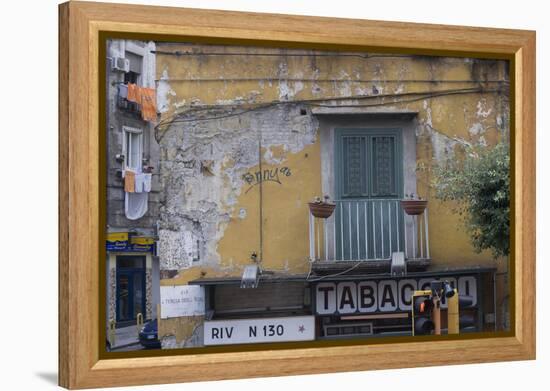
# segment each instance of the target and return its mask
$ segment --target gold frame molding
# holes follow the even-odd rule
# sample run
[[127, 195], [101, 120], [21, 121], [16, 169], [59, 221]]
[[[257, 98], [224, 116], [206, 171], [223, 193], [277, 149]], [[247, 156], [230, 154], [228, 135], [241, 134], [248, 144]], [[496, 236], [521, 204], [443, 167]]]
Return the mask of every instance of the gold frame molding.
[[[531, 31], [281, 15], [70, 1], [59, 6], [59, 378], [59, 384], [69, 389], [303, 374], [535, 359], [535, 159], [535, 32]], [[103, 161], [101, 140], [99, 43], [104, 32], [127, 35], [155, 35], [175, 40], [279, 46], [351, 49], [384, 52], [509, 59], [511, 66], [511, 79], [512, 179], [512, 243], [511, 294], [512, 329], [510, 333], [492, 338], [425, 340], [418, 342], [392, 342], [356, 345], [299, 347], [253, 351], [235, 351], [106, 359], [100, 349], [101, 338], [100, 265], [104, 243], [101, 239], [101, 212], [105, 210], [100, 190]]]

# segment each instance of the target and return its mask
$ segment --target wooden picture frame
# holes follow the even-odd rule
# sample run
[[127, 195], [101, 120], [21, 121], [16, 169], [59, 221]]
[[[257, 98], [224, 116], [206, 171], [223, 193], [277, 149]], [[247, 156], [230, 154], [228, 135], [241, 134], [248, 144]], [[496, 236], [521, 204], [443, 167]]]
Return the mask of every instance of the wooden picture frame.
[[[531, 359], [535, 359], [535, 176], [535, 32], [529, 31], [266, 14], [81, 2], [69, 2], [59, 5], [59, 328], [59, 384], [70, 389], [287, 375], [291, 375]], [[136, 35], [143, 34], [160, 35], [200, 42], [237, 43], [348, 48], [429, 55], [448, 55], [508, 59], [511, 65], [511, 96], [510, 117], [513, 170], [512, 177], [512, 244], [511, 297], [512, 329], [510, 333], [489, 338], [431, 340], [303, 348], [229, 352], [105, 359], [100, 352], [100, 325], [99, 258], [104, 246], [100, 228], [105, 205], [100, 196], [101, 155], [104, 147], [100, 142], [99, 43], [102, 32]]]

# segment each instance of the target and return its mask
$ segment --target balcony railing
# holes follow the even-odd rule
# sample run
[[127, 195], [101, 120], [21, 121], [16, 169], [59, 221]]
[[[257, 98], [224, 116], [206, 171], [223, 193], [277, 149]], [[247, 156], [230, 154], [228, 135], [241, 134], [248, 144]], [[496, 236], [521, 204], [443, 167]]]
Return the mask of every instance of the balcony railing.
[[430, 259], [427, 207], [421, 215], [409, 216], [403, 210], [399, 199], [364, 199], [362, 200], [335, 200], [336, 207], [331, 217], [325, 219], [314, 217], [309, 211], [309, 239], [310, 261], [339, 261], [386, 260], [391, 258], [393, 252], [403, 252], [406, 259]]

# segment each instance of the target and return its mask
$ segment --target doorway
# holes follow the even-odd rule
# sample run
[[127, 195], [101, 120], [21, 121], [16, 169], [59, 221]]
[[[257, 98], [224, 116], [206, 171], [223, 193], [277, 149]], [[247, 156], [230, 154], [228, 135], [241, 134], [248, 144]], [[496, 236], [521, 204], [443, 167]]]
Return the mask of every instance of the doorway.
[[146, 296], [145, 287], [145, 256], [128, 255], [116, 256], [116, 315], [117, 325], [127, 325], [135, 323], [138, 313], [145, 315], [145, 300]]
[[398, 128], [383, 128], [379, 129], [367, 128], [335, 129], [335, 200], [336, 204], [335, 217], [335, 240], [336, 260], [363, 260], [390, 259], [393, 252], [404, 250], [404, 223], [399, 201], [403, 196], [403, 161], [402, 130]]

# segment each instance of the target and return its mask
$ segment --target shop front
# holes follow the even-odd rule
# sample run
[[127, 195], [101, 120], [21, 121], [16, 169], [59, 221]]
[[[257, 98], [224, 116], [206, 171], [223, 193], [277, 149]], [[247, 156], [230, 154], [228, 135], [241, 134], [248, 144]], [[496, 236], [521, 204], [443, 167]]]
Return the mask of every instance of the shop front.
[[107, 288], [108, 322], [112, 324], [113, 320], [118, 327], [134, 324], [138, 321], [146, 321], [154, 318], [155, 313], [154, 309], [159, 300], [158, 263], [155, 259], [155, 240], [151, 237], [133, 235], [128, 232], [108, 233], [106, 244], [107, 256]]
[[[243, 288], [239, 278], [204, 278], [193, 281], [189, 284], [204, 287], [205, 318], [203, 329], [203, 345], [218, 345], [381, 337], [392, 336], [412, 336], [412, 296], [415, 291], [429, 289], [433, 281], [445, 281], [455, 288], [460, 296], [469, 298], [469, 304], [460, 308], [460, 333], [491, 331], [496, 330], [495, 276], [496, 270], [492, 268], [471, 268], [467, 269], [417, 271], [396, 277], [390, 273], [368, 274], [260, 276], [257, 288]], [[441, 302], [442, 334], [447, 334], [447, 303], [444, 296]]]
[[266, 274], [258, 278], [258, 284], [253, 288], [243, 286], [243, 279], [235, 277], [215, 278], [204, 278], [189, 282], [192, 285], [199, 285], [204, 287], [205, 297], [205, 319], [203, 327], [203, 346], [300, 341], [310, 341], [315, 339], [315, 318], [311, 310], [310, 290], [305, 282], [306, 275], [288, 275]]
[[[495, 287], [494, 280], [496, 270], [491, 268], [472, 268], [474, 269], [436, 270], [409, 273], [405, 276], [394, 277], [389, 274], [367, 275], [343, 275], [321, 279], [311, 282], [312, 305], [317, 324], [317, 339], [331, 339], [361, 337], [408, 336], [412, 335], [412, 296], [415, 291], [430, 289], [430, 284], [434, 281], [448, 281], [451, 287], [455, 288], [460, 296], [469, 299], [468, 305], [460, 308], [460, 333], [487, 331], [495, 331]], [[442, 296], [441, 305], [442, 333], [446, 334], [447, 304], [446, 299]]]

